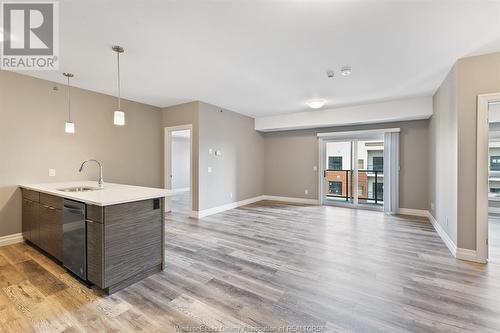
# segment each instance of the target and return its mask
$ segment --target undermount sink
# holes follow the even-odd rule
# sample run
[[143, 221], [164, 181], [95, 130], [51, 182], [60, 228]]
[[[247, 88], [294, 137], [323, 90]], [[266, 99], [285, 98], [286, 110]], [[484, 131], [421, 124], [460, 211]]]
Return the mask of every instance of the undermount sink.
[[83, 192], [99, 190], [102, 188], [96, 187], [83, 186], [79, 186], [77, 187], [73, 187], [58, 189], [59, 191], [68, 192]]

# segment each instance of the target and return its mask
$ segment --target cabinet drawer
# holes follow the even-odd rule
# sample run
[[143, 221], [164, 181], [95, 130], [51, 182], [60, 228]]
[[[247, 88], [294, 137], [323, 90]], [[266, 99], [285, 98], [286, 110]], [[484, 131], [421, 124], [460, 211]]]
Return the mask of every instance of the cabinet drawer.
[[23, 198], [36, 202], [39, 202], [39, 192], [34, 191], [26, 189], [22, 189], [22, 192]]
[[87, 220], [90, 220], [94, 222], [103, 223], [103, 207], [99, 206], [91, 205], [87, 205]]
[[58, 209], [62, 209], [62, 200], [64, 200], [60, 197], [55, 196], [43, 193], [40, 193], [40, 204], [44, 205]]

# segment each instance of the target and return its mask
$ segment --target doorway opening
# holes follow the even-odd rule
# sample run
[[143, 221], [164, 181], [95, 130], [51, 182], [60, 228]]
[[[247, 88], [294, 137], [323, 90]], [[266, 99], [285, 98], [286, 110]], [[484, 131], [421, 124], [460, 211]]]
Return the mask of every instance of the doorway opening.
[[489, 134], [488, 137], [488, 236], [489, 240], [488, 245], [488, 257], [490, 262], [500, 264], [500, 102], [498, 103], [488, 103]]
[[192, 209], [192, 197], [193, 193], [192, 186], [192, 125], [183, 125], [181, 126], [169, 127], [165, 128], [165, 188], [171, 190], [176, 193], [171, 197], [167, 198], [165, 206], [165, 211], [184, 216], [190, 216]]
[[476, 199], [476, 256], [475, 261], [484, 263], [489, 262], [500, 263], [500, 93], [494, 94], [478, 95], [477, 118], [477, 144], [476, 148], [477, 152]]
[[362, 206], [382, 210], [383, 208], [383, 193], [384, 189], [383, 174], [383, 156], [384, 142], [382, 137], [371, 140], [329, 141], [325, 142], [326, 163], [324, 173], [325, 174], [324, 199], [324, 204], [347, 204], [353, 206]]

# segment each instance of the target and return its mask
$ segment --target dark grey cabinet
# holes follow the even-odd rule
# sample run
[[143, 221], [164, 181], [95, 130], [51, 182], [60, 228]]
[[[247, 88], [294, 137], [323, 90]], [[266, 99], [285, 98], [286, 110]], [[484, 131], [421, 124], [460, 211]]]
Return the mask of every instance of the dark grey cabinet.
[[105, 207], [104, 214], [104, 227], [105, 239], [104, 243], [105, 259], [105, 277], [104, 281], [106, 286], [112, 286], [118, 283], [124, 279], [132, 277], [141, 272], [162, 264], [162, 214], [161, 209], [154, 209], [154, 200], [146, 200]]
[[27, 240], [60, 261], [62, 260], [62, 212], [60, 204], [63, 200], [57, 197], [39, 193], [34, 191], [27, 190], [23, 190], [22, 222], [23, 236], [25, 240]]
[[39, 208], [39, 227], [40, 233], [38, 246], [45, 251], [60, 261], [62, 261], [62, 211], [63, 210], [41, 204]]
[[108, 292], [112, 293], [163, 269], [163, 235], [164, 231], [163, 220], [163, 199], [153, 199], [103, 207], [87, 205], [87, 277], [89, 281]]
[[[103, 273], [104, 267], [103, 244], [104, 236], [103, 229], [104, 231], [103, 224], [99, 221], [87, 219], [87, 279], [94, 284], [100, 288], [104, 288]], [[89, 216], [89, 210], [87, 209], [88, 218]]]
[[[88, 204], [85, 205], [86, 279], [109, 294], [113, 293], [164, 269], [164, 198], [159, 198], [100, 207]], [[70, 241], [65, 234], [63, 239], [63, 222], [65, 218], [63, 204], [63, 198], [23, 189], [23, 234], [24, 238], [63, 263], [64, 253], [68, 249], [63, 246], [64, 241]]]
[[22, 211], [23, 221], [22, 226], [23, 234], [23, 238], [35, 244], [39, 244], [39, 203], [34, 201], [23, 198], [22, 207]]

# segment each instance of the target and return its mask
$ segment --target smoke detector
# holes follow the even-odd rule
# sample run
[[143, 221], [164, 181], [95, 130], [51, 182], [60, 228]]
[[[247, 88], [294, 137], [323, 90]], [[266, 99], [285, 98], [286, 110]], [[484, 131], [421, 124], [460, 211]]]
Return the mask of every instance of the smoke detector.
[[328, 78], [333, 78], [334, 76], [334, 71], [332, 70], [327, 70], [326, 73]]
[[350, 66], [346, 65], [344, 66], [342, 66], [341, 71], [341, 75], [343, 76], [347, 76], [351, 75], [352, 70]]

